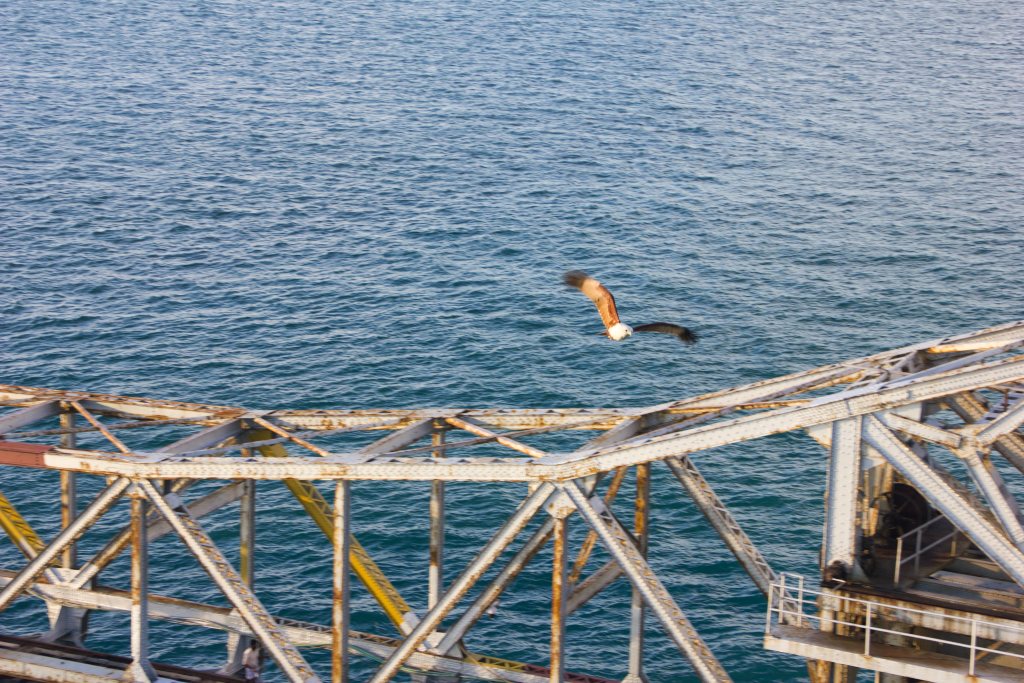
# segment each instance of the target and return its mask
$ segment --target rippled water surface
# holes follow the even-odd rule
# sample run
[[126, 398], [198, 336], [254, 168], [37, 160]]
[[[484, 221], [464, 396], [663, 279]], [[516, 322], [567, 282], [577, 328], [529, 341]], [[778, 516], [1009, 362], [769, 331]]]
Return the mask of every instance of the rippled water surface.
[[[256, 407], [595, 406], [651, 404], [1022, 317], [1022, 12], [1014, 3], [867, 2], [460, 2], [372, 3], [180, 1], [95, 2], [7, 0], [0, 23], [0, 382]], [[763, 600], [664, 471], [655, 472], [653, 564], [736, 681], [789, 681], [806, 674], [800, 660], [760, 649]], [[777, 569], [813, 571], [820, 534], [823, 454], [797, 435], [700, 456], [705, 473]], [[257, 587], [267, 605], [286, 616], [329, 622], [329, 560], [322, 537], [281, 487], [261, 485]], [[357, 534], [415, 605], [425, 601], [425, 485], [356, 486]], [[468, 642], [479, 651], [545, 664], [550, 556], [544, 555]], [[571, 618], [569, 668], [621, 678], [628, 638], [628, 591], [621, 585]], [[587, 301], [558, 282], [568, 268], [585, 268], [613, 287], [627, 323], [664, 319], [694, 326], [703, 338], [693, 349], [662, 336], [607, 342]], [[520, 487], [452, 485], [449, 580], [524, 493]], [[154, 590], [217, 602], [216, 590], [172, 538], [154, 547]], [[221, 637], [155, 622], [152, 649], [157, 659], [206, 667], [223, 656]], [[3, 489], [42, 530], [54, 529], [53, 479], [6, 471]], [[651, 681], [695, 680], [690, 667], [652, 623], [647, 666]], [[93, 620], [92, 646], [125, 652], [127, 618], [106, 614]], [[360, 588], [352, 626], [390, 634], [390, 627]], [[33, 628], [34, 603], [22, 600], [0, 620], [4, 629]], [[235, 517], [229, 512], [210, 521], [216, 539], [231, 547]], [[112, 584], [126, 579], [123, 561], [103, 576]]]

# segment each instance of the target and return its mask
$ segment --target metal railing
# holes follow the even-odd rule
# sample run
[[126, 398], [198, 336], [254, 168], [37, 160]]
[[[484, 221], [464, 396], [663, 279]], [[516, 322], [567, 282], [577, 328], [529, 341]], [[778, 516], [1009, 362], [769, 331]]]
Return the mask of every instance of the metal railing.
[[[967, 538], [955, 526], [952, 531], [938, 539], [933, 541], [922, 547], [924, 540], [924, 532], [935, 523], [942, 520], [948, 521], [946, 517], [938, 515], [920, 526], [900, 536], [897, 541], [893, 580], [894, 584], [898, 584], [903, 570], [903, 565], [913, 561], [914, 575], [919, 574], [921, 557], [929, 551], [949, 541], [950, 541], [949, 555], [956, 555], [958, 541]], [[903, 557], [904, 549], [909, 538], [914, 540], [913, 552], [906, 557]]]
[[[1024, 655], [977, 644], [980, 637], [995, 641], [993, 645], [1003, 644], [991, 634], [1010, 631], [1020, 634], [1020, 642], [1024, 642], [1024, 627], [975, 618], [959, 617], [938, 610], [932, 611], [888, 604], [816, 590], [807, 587], [803, 576], [783, 573], [769, 588], [765, 635], [772, 635], [773, 623], [800, 626], [805, 628], [832, 631], [836, 625], [846, 627], [850, 636], [863, 638], [863, 656], [871, 656], [872, 643], [883, 644], [882, 637], [891, 636], [966, 650], [970, 675], [974, 675], [978, 657], [996, 655], [1017, 659], [1024, 667]], [[970, 636], [967, 643], [952, 639], [923, 635], [889, 628], [890, 623], [907, 624], [937, 617], [960, 626], [959, 633]], [[847, 620], [827, 615], [845, 614]]]

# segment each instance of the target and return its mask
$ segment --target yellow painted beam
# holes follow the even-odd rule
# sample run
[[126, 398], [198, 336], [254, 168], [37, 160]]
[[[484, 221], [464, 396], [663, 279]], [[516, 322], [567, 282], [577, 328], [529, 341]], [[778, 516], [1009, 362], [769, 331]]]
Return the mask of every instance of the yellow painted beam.
[[[412, 610], [394, 586], [353, 535], [350, 536], [351, 548], [349, 559], [351, 568], [377, 601], [391, 621], [398, 627], [400, 632], [406, 633], [415, 625], [405, 623], [405, 615]], [[332, 508], [312, 482], [284, 479], [285, 484], [328, 539], [333, 538], [333, 523]], [[288, 453], [281, 443], [256, 447], [264, 457], [287, 457]], [[257, 441], [274, 438], [269, 432], [261, 430], [253, 430], [248, 433], [252, 440]]]
[[24, 519], [9, 500], [0, 492], [0, 525], [18, 549], [30, 560], [35, 558], [46, 545], [28, 522]]

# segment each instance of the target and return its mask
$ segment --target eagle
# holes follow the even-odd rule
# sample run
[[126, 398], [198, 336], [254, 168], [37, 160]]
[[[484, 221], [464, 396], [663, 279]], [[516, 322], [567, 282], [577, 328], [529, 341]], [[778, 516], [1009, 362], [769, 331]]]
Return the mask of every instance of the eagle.
[[635, 332], [652, 332], [672, 335], [686, 344], [694, 344], [698, 338], [695, 332], [683, 326], [661, 322], [649, 323], [632, 327], [620, 321], [612, 293], [596, 279], [581, 271], [574, 270], [566, 273], [563, 278], [564, 283], [579, 290], [595, 304], [606, 329], [602, 334], [615, 341], [620, 341], [630, 336]]

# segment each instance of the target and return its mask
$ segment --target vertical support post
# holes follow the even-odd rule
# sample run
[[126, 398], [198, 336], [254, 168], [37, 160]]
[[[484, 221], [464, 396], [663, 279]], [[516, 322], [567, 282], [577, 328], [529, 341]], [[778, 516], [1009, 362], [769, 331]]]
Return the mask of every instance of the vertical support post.
[[797, 626], [803, 626], [804, 618], [804, 614], [803, 610], [805, 590], [804, 580], [804, 576], [800, 574], [798, 581], [798, 595], [796, 603], [797, 615]]
[[565, 632], [565, 619], [568, 583], [567, 546], [568, 516], [556, 516], [554, 520], [554, 534], [551, 609], [550, 676], [551, 683], [563, 683], [565, 672], [565, 654], [564, 650]]
[[834, 562], [840, 563], [847, 572], [853, 570], [857, 561], [857, 503], [861, 453], [861, 418], [854, 417], [832, 423], [831, 449], [827, 484], [825, 546], [822, 556], [823, 570]]
[[[862, 417], [853, 417], [833, 422], [832, 427], [829, 466], [826, 494], [826, 514], [822, 561], [823, 571], [835, 562], [840, 564], [847, 572], [858, 573], [862, 571], [859, 565], [858, 515], [857, 511], [858, 487], [861, 477], [862, 443]], [[857, 668], [838, 663], [820, 662], [817, 669], [817, 680], [828, 680], [834, 683], [851, 683], [856, 677]], [[849, 628], [833, 622], [831, 614], [827, 615], [824, 610], [819, 613], [820, 617], [819, 630], [833, 630], [842, 636]], [[834, 614], [837, 621], [847, 620], [845, 612], [841, 609]]]
[[[255, 522], [256, 506], [255, 502], [256, 488], [256, 480], [246, 480], [243, 484], [243, 493], [240, 499], [239, 522], [239, 540], [240, 544], [239, 573], [241, 579], [250, 588], [254, 587], [255, 575]], [[245, 650], [248, 649], [253, 639], [251, 636], [240, 636], [236, 640], [231, 664], [236, 672], [241, 668]]]
[[969, 675], [974, 677], [977, 657], [977, 619], [971, 619], [970, 647]]
[[[51, 629], [42, 637], [46, 640], [68, 642], [77, 646], [83, 646], [88, 626], [89, 610], [48, 602], [47, 608]], [[77, 474], [73, 472], [60, 471], [60, 497], [61, 527], [64, 531], [74, 523], [78, 515], [77, 492]], [[60, 554], [60, 567], [65, 570], [65, 577], [78, 566], [77, 544], [72, 540]], [[62, 430], [73, 430], [75, 426], [75, 415], [71, 413], [62, 413], [59, 418]], [[74, 448], [77, 443], [75, 432], [67, 431], [61, 435], [61, 447]]]
[[350, 482], [343, 480], [337, 480], [335, 488], [335, 501], [333, 513], [333, 592], [332, 615], [332, 683], [348, 683], [348, 638], [350, 614], [350, 585], [349, 556], [351, 548], [350, 519]]
[[[77, 472], [60, 471], [61, 499], [61, 512], [62, 528], [67, 528], [77, 515]], [[77, 565], [77, 544], [71, 543], [62, 554], [62, 567], [72, 569]], [[76, 418], [73, 413], [61, 413], [60, 418], [60, 425], [63, 430], [75, 429]], [[72, 432], [61, 434], [61, 446], [65, 448], [74, 448], [77, 444], [76, 434]]]
[[864, 656], [870, 656], [871, 633], [872, 627], [872, 603], [868, 602], [867, 606], [865, 624], [865, 637]]
[[240, 501], [240, 556], [239, 573], [243, 581], [251, 588], [254, 584], [255, 516], [255, 480], [247, 480], [242, 483], [243, 491]]
[[[239, 535], [239, 576], [244, 583], [251, 588], [254, 584], [255, 574], [254, 560], [255, 544], [255, 520], [256, 508], [255, 504], [256, 484], [255, 480], [246, 480], [240, 483], [243, 488], [240, 500]], [[227, 643], [228, 658], [226, 664], [219, 669], [219, 673], [234, 674], [242, 670], [244, 654], [254, 639], [250, 636], [229, 632]], [[251, 449], [242, 449], [243, 457], [251, 457]], [[164, 488], [167, 494], [167, 481]]]
[[148, 588], [147, 503], [144, 493], [134, 484], [131, 493], [131, 523], [132, 535], [131, 558], [131, 650], [132, 662], [125, 673], [124, 680], [136, 682], [157, 680], [157, 676], [148, 659]]
[[[642, 683], [647, 680], [643, 670], [644, 634], [645, 609], [643, 596], [634, 585], [632, 593], [629, 664], [628, 674], [623, 683]], [[649, 530], [648, 520], [649, 516], [650, 488], [650, 463], [635, 466], [636, 494], [634, 510], [634, 535], [637, 540], [641, 556], [647, 557]]]
[[[443, 591], [443, 563], [445, 532], [445, 482], [436, 480], [431, 482], [430, 517], [430, 535], [428, 589], [428, 609], [433, 608], [438, 602]], [[432, 455], [435, 459], [444, 457], [445, 430], [443, 426], [443, 421], [437, 420], [434, 424], [434, 430], [432, 434], [432, 443], [434, 447]]]

